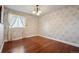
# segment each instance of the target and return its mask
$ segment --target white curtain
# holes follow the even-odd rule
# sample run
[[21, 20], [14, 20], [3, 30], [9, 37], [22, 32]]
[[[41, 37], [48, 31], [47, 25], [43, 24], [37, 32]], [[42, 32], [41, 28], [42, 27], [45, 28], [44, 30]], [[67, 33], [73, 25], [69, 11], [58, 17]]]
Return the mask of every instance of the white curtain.
[[14, 14], [10, 14], [12, 13], [8, 14], [8, 23], [9, 23], [8, 36], [9, 40], [13, 40], [21, 38], [23, 38], [25, 27], [25, 18], [22, 16], [21, 16]]
[[16, 15], [12, 14], [9, 14], [8, 17], [9, 26], [12, 28], [21, 28], [25, 27], [25, 20], [23, 16]]

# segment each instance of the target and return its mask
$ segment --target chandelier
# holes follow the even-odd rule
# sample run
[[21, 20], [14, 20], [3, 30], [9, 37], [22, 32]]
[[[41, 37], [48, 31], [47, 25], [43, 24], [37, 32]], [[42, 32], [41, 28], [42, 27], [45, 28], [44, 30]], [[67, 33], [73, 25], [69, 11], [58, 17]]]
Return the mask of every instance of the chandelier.
[[43, 12], [41, 11], [39, 5], [35, 5], [34, 7], [34, 11], [33, 9], [32, 13], [38, 16]]

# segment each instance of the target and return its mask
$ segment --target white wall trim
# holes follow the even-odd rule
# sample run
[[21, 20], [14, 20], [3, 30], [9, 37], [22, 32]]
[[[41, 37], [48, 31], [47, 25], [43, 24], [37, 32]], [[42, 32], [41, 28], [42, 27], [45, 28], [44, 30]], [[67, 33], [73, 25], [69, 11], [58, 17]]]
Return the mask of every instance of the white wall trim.
[[23, 38], [21, 37], [19, 37], [14, 40], [5, 40], [5, 42], [12, 41], [18, 40]]
[[42, 35], [39, 35], [39, 36], [48, 38], [49, 39], [54, 40], [67, 44], [77, 47], [79, 47], [79, 44], [74, 43], [63, 40], [57, 39], [50, 37]]
[[20, 37], [14, 39], [16, 40], [5, 40], [5, 42], [12, 41], [19, 40], [23, 38], [28, 38], [33, 37], [38, 35], [30, 35], [32, 36]]
[[38, 35], [30, 35], [28, 36], [24, 37], [27, 38], [36, 36]]
[[2, 36], [0, 36], [2, 42], [0, 44], [1, 44], [0, 47], [0, 53], [1, 53], [3, 48], [4, 42], [4, 24], [0, 23], [0, 25], [3, 27], [1, 28], [0, 26], [1, 30], [2, 33], [0, 33]]
[[4, 42], [3, 42], [0, 48], [1, 48], [0, 51], [1, 54], [4, 44]]
[[[42, 35], [40, 35], [38, 36], [44, 37], [49, 39], [54, 40], [67, 44], [77, 47], [79, 47], [79, 44], [74, 43], [62, 40], [53, 38], [51, 37], [46, 36]], [[31, 36], [24, 37], [27, 38], [35, 36], [35, 35]], [[21, 39], [23, 38], [21, 37], [17, 38], [16, 39], [16, 40]], [[13, 41], [14, 41], [14, 40], [13, 39]], [[3, 44], [4, 44], [4, 43], [3, 42]]]

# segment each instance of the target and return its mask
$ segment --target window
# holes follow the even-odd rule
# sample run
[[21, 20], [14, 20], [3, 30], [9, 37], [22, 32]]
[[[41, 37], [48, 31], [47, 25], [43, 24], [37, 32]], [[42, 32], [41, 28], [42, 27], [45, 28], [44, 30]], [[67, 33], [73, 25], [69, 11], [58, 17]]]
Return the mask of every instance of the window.
[[10, 14], [8, 15], [9, 27], [12, 28], [21, 28], [25, 27], [25, 17], [14, 14]]

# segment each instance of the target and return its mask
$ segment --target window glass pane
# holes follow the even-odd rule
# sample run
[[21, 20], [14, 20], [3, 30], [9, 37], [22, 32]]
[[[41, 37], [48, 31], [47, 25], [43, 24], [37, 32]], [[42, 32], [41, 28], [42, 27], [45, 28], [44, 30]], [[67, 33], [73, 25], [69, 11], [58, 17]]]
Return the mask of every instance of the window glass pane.
[[10, 28], [15, 28], [15, 27], [17, 28], [20, 27], [18, 28], [22, 27], [20, 28], [25, 27], [25, 18], [22, 16], [15, 15], [13, 14], [9, 14], [9, 20]]

